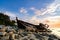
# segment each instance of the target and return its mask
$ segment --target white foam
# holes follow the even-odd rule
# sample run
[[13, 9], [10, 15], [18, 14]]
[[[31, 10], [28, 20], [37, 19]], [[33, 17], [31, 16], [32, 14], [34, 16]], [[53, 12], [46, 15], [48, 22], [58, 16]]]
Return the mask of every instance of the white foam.
[[60, 37], [60, 28], [52, 28], [51, 31], [52, 29], [52, 34], [56, 35], [59, 39]]

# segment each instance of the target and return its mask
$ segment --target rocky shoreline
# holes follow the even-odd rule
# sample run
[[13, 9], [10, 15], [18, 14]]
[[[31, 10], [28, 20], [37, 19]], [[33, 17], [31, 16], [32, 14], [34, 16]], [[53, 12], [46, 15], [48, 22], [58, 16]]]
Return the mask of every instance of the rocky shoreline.
[[1, 28], [0, 31], [0, 40], [60, 40], [54, 35], [50, 33], [52, 32], [33, 32], [20, 29], [19, 29], [16, 31], [17, 30], [11, 27], [7, 26], [8, 27], [0, 27]]

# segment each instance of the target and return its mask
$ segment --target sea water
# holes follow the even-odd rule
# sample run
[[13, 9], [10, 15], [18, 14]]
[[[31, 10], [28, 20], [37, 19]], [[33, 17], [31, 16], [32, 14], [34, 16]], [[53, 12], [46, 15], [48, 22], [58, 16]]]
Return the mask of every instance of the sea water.
[[59, 38], [60, 40], [60, 28], [51, 28], [52, 32], [50, 33], [52, 34]]

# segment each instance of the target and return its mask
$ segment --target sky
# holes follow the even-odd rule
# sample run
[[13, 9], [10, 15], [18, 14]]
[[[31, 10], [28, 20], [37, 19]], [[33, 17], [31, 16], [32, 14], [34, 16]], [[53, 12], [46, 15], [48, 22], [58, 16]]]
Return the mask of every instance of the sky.
[[13, 20], [17, 17], [21, 20], [34, 24], [45, 23], [51, 26], [49, 27], [52, 28], [60, 28], [60, 0], [0, 0], [0, 12], [2, 12], [7, 15], [11, 17], [9, 18]]

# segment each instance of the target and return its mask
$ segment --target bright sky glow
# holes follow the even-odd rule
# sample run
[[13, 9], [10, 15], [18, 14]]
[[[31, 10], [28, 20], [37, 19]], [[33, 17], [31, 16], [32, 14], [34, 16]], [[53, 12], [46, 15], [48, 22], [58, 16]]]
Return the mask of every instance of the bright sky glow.
[[29, 23], [37, 24], [41, 22], [47, 23], [53, 28], [52, 26], [57, 27], [57, 25], [59, 29], [60, 25], [60, 20], [59, 22], [60, 18], [60, 0], [0, 0], [0, 12], [4, 12], [4, 14], [6, 14], [10, 16], [12, 18], [10, 19], [15, 19], [16, 16], [20, 19], [24, 21], [31, 22]]

